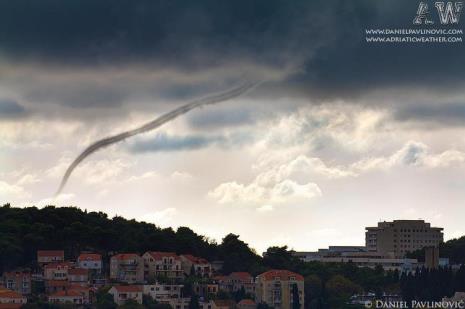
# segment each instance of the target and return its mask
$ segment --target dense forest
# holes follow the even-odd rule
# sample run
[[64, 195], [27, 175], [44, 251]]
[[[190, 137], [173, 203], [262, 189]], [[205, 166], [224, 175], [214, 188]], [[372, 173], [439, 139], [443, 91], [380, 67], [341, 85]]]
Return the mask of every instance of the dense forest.
[[[423, 270], [416, 275], [400, 275], [396, 272], [385, 272], [380, 266], [375, 269], [359, 268], [351, 263], [341, 264], [325, 264], [317, 262], [305, 263], [294, 257], [288, 247], [270, 247], [262, 258], [237, 235], [229, 234], [219, 243], [197, 234], [187, 227], [179, 227], [176, 231], [170, 228], [162, 229], [153, 224], [118, 217], [110, 218], [102, 212], [87, 212], [74, 207], [16, 208], [6, 204], [0, 208], [0, 272], [18, 267], [34, 267], [37, 249], [64, 249], [66, 258], [75, 259], [80, 251], [91, 251], [101, 253], [106, 261], [112, 253], [121, 252], [172, 251], [179, 254], [188, 253], [206, 258], [211, 261], [218, 260], [224, 261], [223, 273], [228, 274], [233, 271], [247, 271], [255, 275], [272, 268], [287, 269], [302, 274], [305, 278], [306, 308], [340, 308], [354, 293], [373, 292], [379, 295], [384, 292], [393, 293], [401, 293], [405, 298], [420, 297], [426, 288], [434, 292], [434, 298], [450, 295], [455, 291], [465, 289], [465, 270], [463, 266], [455, 275], [449, 268], [431, 272]], [[465, 238], [458, 239], [449, 241], [442, 245], [441, 256], [450, 258], [452, 263], [464, 263]]]

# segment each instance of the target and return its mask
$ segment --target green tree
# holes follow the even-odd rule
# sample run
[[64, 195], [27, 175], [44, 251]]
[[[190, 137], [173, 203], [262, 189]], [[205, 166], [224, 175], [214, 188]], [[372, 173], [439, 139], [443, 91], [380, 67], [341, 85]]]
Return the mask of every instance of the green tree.
[[198, 296], [195, 294], [194, 293], [191, 297], [189, 304], [189, 309], [199, 309], [200, 307]]
[[300, 309], [300, 301], [299, 292], [297, 284], [294, 283], [292, 286], [292, 308], [295, 309]]

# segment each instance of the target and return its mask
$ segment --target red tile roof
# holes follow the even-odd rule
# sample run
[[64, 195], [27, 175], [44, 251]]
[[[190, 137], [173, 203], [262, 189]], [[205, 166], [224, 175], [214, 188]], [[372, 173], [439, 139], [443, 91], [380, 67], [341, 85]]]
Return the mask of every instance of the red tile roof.
[[267, 281], [275, 280], [276, 277], [278, 277], [282, 280], [290, 280], [290, 277], [295, 277], [295, 280], [302, 281], [304, 280], [303, 276], [299, 274], [286, 270], [271, 270], [266, 272], [259, 275], [259, 277]]
[[102, 257], [100, 254], [90, 253], [83, 253], [79, 255], [78, 260], [79, 261], [101, 261]]
[[209, 263], [208, 260], [207, 260], [203, 258], [194, 256], [189, 254], [184, 254], [186, 255], [180, 255], [185, 258], [191, 262], [195, 264], [207, 264]]
[[64, 257], [64, 251], [62, 250], [41, 250], [37, 251], [37, 256], [40, 257], [54, 257], [58, 256], [60, 257]]
[[165, 252], [151, 251], [146, 252], [151, 255], [155, 260], [160, 260], [165, 257], [170, 257], [176, 259], [174, 260], [179, 260], [180, 258], [176, 253], [172, 252]]
[[31, 277], [31, 273], [28, 271], [9, 271], [11, 272], [6, 272], [4, 273], [4, 277]]
[[44, 269], [48, 269], [57, 268], [62, 267], [60, 268], [68, 267], [68, 268], [72, 266], [72, 263], [70, 262], [53, 262], [55, 263], [51, 263], [44, 266]]
[[237, 304], [242, 305], [256, 305], [256, 303], [251, 299], [244, 299], [242, 300]]
[[48, 287], [65, 287], [69, 286], [69, 282], [65, 280], [46, 280], [45, 282], [45, 286]]
[[51, 297], [55, 298], [62, 297], [68, 297], [66, 296], [73, 297], [82, 297], [82, 294], [75, 290], [71, 289], [70, 290], [60, 291], [57, 292], [49, 296], [49, 298]]
[[252, 279], [253, 278], [250, 273], [246, 272], [232, 272], [229, 276], [229, 278], [233, 279], [237, 279], [243, 282], [250, 282]]
[[118, 293], [131, 292], [142, 292], [142, 286], [134, 285], [129, 285], [123, 286], [125, 285], [122, 285], [118, 286], [114, 286]]
[[23, 304], [6, 303], [0, 303], [0, 309], [17, 309], [21, 308]]
[[135, 253], [120, 253], [122, 254], [118, 254], [111, 257], [120, 260], [127, 260], [134, 259], [138, 257], [139, 257], [139, 255]]
[[0, 289], [0, 298], [20, 299], [24, 297], [20, 294], [14, 291], [6, 289]]

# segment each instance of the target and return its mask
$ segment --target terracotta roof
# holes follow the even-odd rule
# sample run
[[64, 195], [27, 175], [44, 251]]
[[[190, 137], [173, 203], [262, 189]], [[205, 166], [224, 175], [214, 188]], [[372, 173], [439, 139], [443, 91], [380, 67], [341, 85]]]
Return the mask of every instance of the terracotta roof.
[[213, 280], [220, 281], [227, 281], [225, 280], [229, 277], [220, 275], [218, 276], [216, 276], [212, 278]]
[[65, 280], [46, 280], [45, 282], [45, 286], [48, 287], [64, 287], [69, 286], [69, 282]]
[[49, 298], [54, 297], [52, 298], [64, 297], [68, 297], [66, 296], [73, 297], [82, 297], [82, 294], [75, 290], [69, 289], [71, 290], [59, 291], [49, 296]]
[[83, 268], [73, 268], [68, 271], [69, 276], [70, 275], [88, 275], [88, 270]]
[[233, 273], [229, 274], [229, 278], [233, 279], [237, 279], [244, 282], [250, 282], [253, 278], [250, 273], [246, 272], [231, 272]]
[[256, 305], [256, 303], [251, 299], [244, 299], [242, 300], [237, 304], [242, 305]]
[[131, 292], [142, 292], [142, 286], [136, 285], [129, 285], [123, 286], [125, 285], [122, 285], [118, 286], [114, 286], [118, 293]]
[[111, 257], [114, 258], [115, 258], [119, 260], [128, 260], [133, 259], [139, 257], [139, 255], [135, 253], [120, 253], [122, 254], [117, 254]]
[[184, 254], [186, 255], [180, 255], [183, 257], [187, 259], [191, 262], [195, 264], [209, 264], [209, 261], [203, 258], [194, 256], [189, 254]]
[[79, 261], [101, 261], [102, 257], [100, 254], [90, 253], [83, 253], [79, 255], [78, 260]]
[[223, 307], [228, 307], [233, 308], [235, 306], [235, 302], [231, 300], [213, 300], [216, 306]]
[[151, 255], [155, 260], [160, 260], [164, 257], [171, 257], [175, 259], [175, 260], [179, 260], [180, 258], [176, 253], [172, 252], [165, 252], [151, 251], [146, 252]]
[[286, 270], [271, 270], [266, 272], [259, 275], [259, 277], [263, 278], [263, 279], [268, 281], [273, 280], [275, 280], [275, 277], [278, 277], [282, 280], [289, 280], [291, 276], [292, 277], [296, 277], [294, 278], [299, 281], [303, 281], [304, 279], [302, 275]]
[[14, 291], [6, 289], [1, 289], [0, 292], [0, 298], [6, 298], [15, 299], [22, 298], [24, 297], [20, 294]]
[[57, 256], [64, 257], [64, 251], [62, 250], [38, 250], [37, 253], [38, 257], [55, 257]]
[[6, 272], [4, 273], [4, 277], [13, 277], [11, 276], [19, 277], [23, 277], [25, 276], [30, 277], [31, 275], [32, 274], [28, 271], [9, 271], [11, 272]]

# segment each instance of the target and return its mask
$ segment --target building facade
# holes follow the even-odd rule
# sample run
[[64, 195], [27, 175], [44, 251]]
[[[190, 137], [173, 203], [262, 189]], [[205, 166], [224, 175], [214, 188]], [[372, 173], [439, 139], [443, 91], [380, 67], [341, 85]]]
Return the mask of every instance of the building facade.
[[170, 252], [156, 252], [150, 251], [145, 253], [142, 257], [144, 262], [144, 276], [146, 280], [154, 280], [159, 277], [162, 277], [175, 280], [184, 278], [181, 259], [179, 256], [174, 253]]
[[256, 291], [256, 303], [265, 303], [275, 309], [289, 309], [293, 308], [293, 293], [294, 287], [296, 285], [299, 298], [300, 308], [304, 308], [304, 278], [299, 274], [286, 270], [271, 270], [257, 276], [256, 283], [257, 284]]
[[130, 285], [126, 286], [115, 286], [111, 288], [108, 292], [109, 293], [113, 296], [114, 300], [114, 302], [118, 305], [123, 305], [127, 302], [125, 301], [131, 300], [135, 301], [140, 304], [142, 304], [143, 298], [143, 290], [142, 286]]
[[430, 223], [427, 223], [423, 220], [395, 220], [391, 222], [379, 222], [377, 227], [366, 227], [366, 247], [368, 251], [377, 252], [385, 256], [391, 256], [399, 258], [404, 257], [406, 253], [421, 249], [425, 247], [438, 246], [443, 240], [443, 228], [435, 227], [431, 227]]
[[79, 268], [88, 269], [96, 273], [101, 273], [102, 269], [102, 257], [100, 254], [88, 253], [81, 253], [77, 259], [77, 263]]
[[64, 251], [62, 250], [38, 250], [37, 253], [37, 260], [39, 265], [42, 266], [49, 263], [59, 262], [63, 262], [64, 260]]
[[6, 288], [10, 290], [14, 291], [23, 295], [27, 295], [31, 293], [31, 273], [27, 271], [13, 271], [9, 272], [5, 272], [3, 275], [3, 283]]
[[195, 275], [199, 277], [211, 277], [212, 273], [212, 267], [211, 265], [206, 259], [187, 254], [185, 255], [180, 255], [182, 266], [183, 271], [186, 276], [190, 276], [193, 271]]
[[110, 279], [120, 282], [130, 283], [142, 283], [144, 280], [144, 266], [143, 259], [138, 255], [134, 253], [124, 253], [112, 256], [110, 260]]

